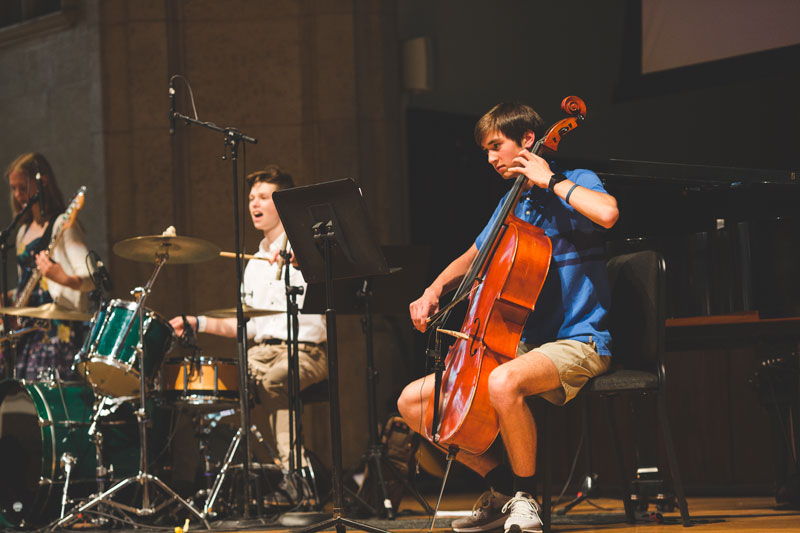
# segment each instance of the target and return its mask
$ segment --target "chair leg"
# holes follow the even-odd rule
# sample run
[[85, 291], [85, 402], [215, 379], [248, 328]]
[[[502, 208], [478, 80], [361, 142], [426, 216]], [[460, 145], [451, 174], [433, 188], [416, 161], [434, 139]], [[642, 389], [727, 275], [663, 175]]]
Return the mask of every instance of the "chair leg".
[[594, 473], [591, 454], [593, 448], [592, 447], [591, 433], [589, 421], [590, 420], [589, 405], [588, 397], [585, 396], [581, 399], [582, 403], [581, 409], [583, 442], [583, 453], [587, 476]]
[[551, 499], [552, 464], [551, 449], [552, 449], [550, 436], [551, 432], [550, 424], [551, 412], [550, 414], [551, 407], [548, 402], [543, 400], [542, 416], [539, 425], [538, 423], [540, 437], [539, 444], [540, 451], [539, 456], [542, 460], [544, 478], [543, 482], [542, 501], [542, 511], [543, 533], [551, 533], [551, 516], [552, 512]]
[[666, 450], [674, 487], [683, 523], [684, 527], [692, 525], [686, 500], [685, 493], [675, 451], [669, 423], [667, 415], [666, 400], [665, 395], [662, 393], [657, 395], [657, 403], [658, 415], [664, 437]]
[[627, 521], [634, 524], [636, 519], [634, 509], [630, 498], [631, 492], [629, 477], [624, 465], [619, 438], [619, 434], [613, 409], [613, 397], [606, 396], [604, 400], [606, 416], [618, 469], [618, 474], [623, 487], [623, 492], [622, 499]]

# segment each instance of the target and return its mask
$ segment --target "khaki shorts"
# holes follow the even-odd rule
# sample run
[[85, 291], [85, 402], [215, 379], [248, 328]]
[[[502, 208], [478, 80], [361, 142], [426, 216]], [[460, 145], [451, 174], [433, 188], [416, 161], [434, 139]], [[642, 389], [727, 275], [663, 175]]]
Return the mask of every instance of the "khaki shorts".
[[588, 380], [607, 371], [611, 362], [611, 357], [598, 355], [594, 342], [585, 343], [578, 341], [565, 339], [539, 345], [529, 344], [522, 342], [518, 345], [517, 356], [533, 350], [546, 356], [556, 365], [562, 387], [537, 395], [556, 405], [562, 406], [575, 397], [579, 391]]

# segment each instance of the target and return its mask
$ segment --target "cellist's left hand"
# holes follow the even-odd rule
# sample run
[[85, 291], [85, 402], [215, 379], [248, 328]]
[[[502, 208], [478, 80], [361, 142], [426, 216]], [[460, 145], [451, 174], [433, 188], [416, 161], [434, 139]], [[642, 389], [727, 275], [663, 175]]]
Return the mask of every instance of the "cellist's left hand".
[[546, 160], [534, 154], [527, 149], [523, 149], [512, 161], [516, 166], [509, 168], [508, 171], [523, 174], [527, 177], [529, 186], [536, 186], [543, 189], [548, 188], [550, 180], [553, 174]]

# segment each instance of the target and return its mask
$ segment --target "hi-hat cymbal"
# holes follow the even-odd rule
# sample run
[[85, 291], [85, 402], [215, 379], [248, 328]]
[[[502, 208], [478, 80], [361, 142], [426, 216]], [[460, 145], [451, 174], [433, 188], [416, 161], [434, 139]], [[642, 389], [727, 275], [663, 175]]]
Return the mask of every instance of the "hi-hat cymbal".
[[20, 316], [51, 320], [62, 320], [85, 321], [89, 321], [92, 315], [75, 310], [67, 310], [56, 306], [56, 303], [49, 303], [36, 307], [8, 307], [0, 308], [0, 314]]
[[[282, 314], [285, 311], [259, 309], [247, 306], [243, 306], [243, 313], [245, 318]], [[204, 315], [215, 318], [235, 318], [237, 315], [237, 310], [235, 306], [230, 308], [224, 308], [207, 311], [202, 313]]]
[[220, 248], [212, 243], [201, 239], [181, 236], [163, 235], [153, 235], [136, 237], [117, 242], [113, 247], [114, 253], [126, 259], [143, 262], [153, 262], [159, 255], [168, 254], [167, 263], [193, 263], [207, 261], [219, 257]]

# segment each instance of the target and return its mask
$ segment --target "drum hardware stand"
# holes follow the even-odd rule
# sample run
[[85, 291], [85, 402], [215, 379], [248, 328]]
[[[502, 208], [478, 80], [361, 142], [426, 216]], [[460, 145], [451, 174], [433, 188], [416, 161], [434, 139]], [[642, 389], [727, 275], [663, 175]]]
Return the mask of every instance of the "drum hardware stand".
[[108, 399], [107, 395], [103, 397], [99, 404], [96, 404], [96, 409], [93, 415], [91, 424], [87, 432], [88, 435], [95, 446], [96, 466], [96, 473], [98, 488], [98, 493], [102, 493], [105, 489], [105, 478], [109, 473], [109, 469], [105, 468], [103, 461], [103, 455], [102, 451], [103, 441], [103, 433], [97, 429], [97, 422]]
[[193, 425], [195, 428], [195, 436], [199, 442], [199, 449], [203, 465], [204, 488], [197, 494], [202, 494], [207, 500], [214, 482], [211, 481], [212, 473], [212, 463], [209, 445], [209, 437], [211, 430], [211, 422], [207, 421], [206, 417], [201, 414], [193, 417]]
[[42, 331], [46, 331], [48, 328], [44, 326], [37, 321], [34, 325], [22, 328], [15, 330], [9, 331], [7, 335], [0, 337], [0, 343], [9, 343], [11, 347], [16, 347], [16, 340], [21, 337], [38, 330]]
[[65, 473], [65, 483], [62, 492], [61, 509], [60, 518], [63, 518], [65, 514], [68, 498], [67, 497], [69, 486], [72, 467], [76, 462], [76, 460], [72, 454], [66, 452], [61, 455], [60, 464]]
[[[243, 271], [239, 208], [238, 151], [240, 142], [257, 144], [258, 140], [245, 134], [234, 128], [222, 128], [210, 122], [204, 122], [175, 111], [174, 100], [175, 91], [172, 80], [175, 76], [171, 76], [169, 89], [170, 103], [169, 118], [170, 130], [174, 132], [175, 119], [183, 120], [187, 125], [194, 124], [223, 134], [224, 149], [231, 151], [229, 156], [232, 166], [234, 247], [236, 278], [237, 334], [239, 372], [240, 410], [242, 435], [247, 436], [243, 443], [244, 459], [242, 463], [244, 483], [244, 506], [243, 510], [244, 518], [249, 518], [250, 514], [249, 507], [251, 499], [251, 484], [250, 465], [251, 455], [248, 429], [251, 425], [250, 420], [248, 385], [248, 364], [246, 344], [246, 325], [243, 312], [241, 291], [243, 283]], [[223, 154], [223, 160], [229, 157]]]
[[[216, 512], [212, 510], [234, 458], [239, 446], [244, 440], [242, 437], [242, 430], [240, 427], [229, 445], [220, 468], [220, 470], [212, 486], [209, 490], [208, 495], [203, 508], [203, 514], [206, 518], [215, 516]], [[264, 446], [271, 457], [277, 457], [274, 450], [264, 440], [255, 425], [252, 425], [251, 430], [257, 441]], [[261, 498], [257, 498], [258, 505], [261, 506]]]
[[[182, 498], [157, 477], [148, 473], [147, 440], [146, 380], [145, 375], [146, 345], [144, 341], [144, 303], [150, 292], [153, 283], [168, 259], [169, 255], [167, 244], [164, 251], [156, 253], [156, 268], [144, 287], [137, 287], [132, 292], [137, 301], [133, 316], [139, 316], [139, 340], [135, 349], [139, 364], [140, 406], [136, 413], [139, 425], [140, 467], [137, 475], [123, 479], [104, 492], [72, 510], [70, 514], [61, 518], [48, 527], [52, 530], [69, 525], [79, 519], [81, 514], [103, 503], [139, 516], [149, 516], [153, 515], [174, 501], [178, 502], [187, 510], [200, 519], [207, 529], [211, 529], [205, 518], [193, 505]], [[142, 508], [137, 508], [117, 502], [111, 499], [119, 491], [134, 483], [139, 483], [142, 487]], [[149, 486], [151, 481], [170, 497], [155, 508], [151, 504]], [[122, 338], [126, 338], [135, 321], [130, 320]]]

